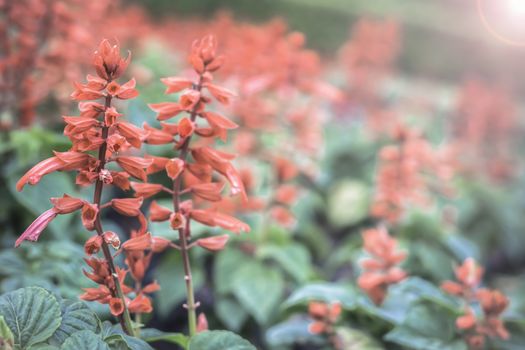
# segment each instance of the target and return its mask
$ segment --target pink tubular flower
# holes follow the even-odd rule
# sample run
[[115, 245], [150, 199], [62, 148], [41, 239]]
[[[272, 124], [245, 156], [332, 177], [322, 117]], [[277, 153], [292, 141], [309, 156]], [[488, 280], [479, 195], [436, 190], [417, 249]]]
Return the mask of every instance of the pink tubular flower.
[[55, 208], [53, 208], [46, 211], [39, 216], [20, 236], [15, 243], [15, 247], [18, 247], [24, 240], [33, 241], [37, 241], [41, 233], [58, 214]]

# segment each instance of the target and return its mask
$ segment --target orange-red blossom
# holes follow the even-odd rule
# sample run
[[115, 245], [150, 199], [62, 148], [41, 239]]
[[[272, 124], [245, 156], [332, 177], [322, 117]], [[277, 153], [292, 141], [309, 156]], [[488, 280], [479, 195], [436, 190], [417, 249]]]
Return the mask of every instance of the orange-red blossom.
[[[507, 309], [509, 302], [508, 298], [504, 294], [497, 290], [492, 290], [484, 288], [479, 288], [483, 274], [483, 269], [471, 258], [467, 258], [462, 265], [458, 266], [455, 270], [457, 282], [451, 281], [445, 281], [441, 286], [444, 291], [450, 294], [463, 298], [465, 301], [465, 313], [456, 319], [456, 327], [464, 332], [464, 337], [470, 350], [476, 350], [483, 349], [486, 341], [486, 337], [495, 337], [503, 339], [508, 339], [510, 335], [501, 319], [501, 314]], [[472, 301], [480, 304], [483, 313], [483, 317], [477, 316], [471, 306]]]
[[363, 232], [364, 250], [371, 256], [361, 260], [360, 264], [363, 270], [363, 272], [358, 280], [359, 287], [364, 290], [374, 303], [378, 305], [382, 303], [386, 295], [388, 287], [401, 281], [406, 278], [406, 274], [398, 265], [405, 260], [407, 253], [397, 250], [397, 242], [394, 238], [390, 237], [387, 231], [383, 226], [375, 229], [368, 229]]
[[[126, 262], [133, 278], [142, 279], [152, 254], [169, 246], [146, 234], [146, 220], [140, 209], [143, 198], [114, 199], [104, 205], [100, 203], [102, 185], [113, 185], [125, 190], [130, 189], [130, 177], [146, 180], [146, 170], [154, 160], [124, 155], [127, 150], [141, 147], [142, 143], [148, 136], [147, 132], [123, 120], [122, 115], [111, 104], [113, 99], [127, 100], [138, 95], [134, 78], [123, 84], [117, 82], [127, 68], [131, 56], [121, 57], [119, 46], [103, 40], [94, 54], [92, 63], [98, 76], [87, 75], [87, 83], [77, 83], [71, 97], [79, 103], [80, 116], [63, 116], [66, 125], [63, 133], [72, 141], [72, 147], [67, 152], [54, 152], [54, 156], [39, 163], [27, 172], [17, 183], [17, 188], [20, 192], [26, 184], [36, 185], [44, 175], [57, 171], [77, 171], [76, 184], [84, 186], [95, 184], [95, 194], [93, 202], [65, 195], [61, 198], [51, 198], [53, 207], [38, 217], [16, 241], [16, 247], [24, 240], [36, 241], [49, 223], [59, 214], [66, 214], [80, 210], [84, 227], [90, 231], [96, 230], [97, 234], [88, 239], [84, 246], [85, 252], [89, 257], [86, 261], [91, 268], [90, 272], [84, 271], [85, 275], [100, 286], [96, 288], [86, 288], [82, 299], [109, 304], [111, 312], [116, 316], [122, 314], [127, 308], [132, 312], [151, 312], [151, 302], [146, 295], [158, 289], [156, 282], [134, 290], [123, 284], [128, 271], [115, 266], [108, 248], [120, 249], [120, 239], [116, 233], [110, 231], [104, 232], [100, 220], [100, 211], [108, 207], [125, 216], [139, 218], [140, 230], [132, 234], [132, 239], [122, 245], [127, 255]], [[138, 248], [130, 243], [142, 236], [146, 236], [151, 240], [151, 244]], [[114, 161], [122, 170], [110, 170], [105, 168], [106, 163]], [[105, 254], [103, 260], [93, 256], [101, 251]], [[93, 151], [98, 151], [98, 157], [93, 156]], [[132, 298], [127, 296], [132, 292], [136, 293]], [[113, 274], [119, 275], [117, 280]]]

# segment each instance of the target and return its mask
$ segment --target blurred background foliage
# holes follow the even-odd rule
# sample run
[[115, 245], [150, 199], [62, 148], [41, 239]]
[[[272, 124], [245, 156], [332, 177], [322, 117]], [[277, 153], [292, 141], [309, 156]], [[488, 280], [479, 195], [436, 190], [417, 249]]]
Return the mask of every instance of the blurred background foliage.
[[[454, 278], [453, 267], [468, 257], [474, 257], [486, 267], [485, 284], [501, 289], [513, 299], [506, 317], [513, 335], [511, 343], [491, 343], [493, 350], [522, 349], [525, 311], [525, 179], [519, 154], [522, 136], [513, 155], [518, 175], [510, 181], [496, 184], [482, 177], [455, 179], [457, 193], [453, 199], [437, 196], [435, 205], [425, 209], [411, 208], [405, 219], [391, 231], [410, 254], [403, 267], [413, 277], [392, 289], [382, 307], [375, 306], [355, 286], [362, 250], [361, 231], [376, 224], [377, 220], [368, 214], [374, 191], [377, 152], [389, 141], [371, 138], [363, 132], [363, 122], [345, 116], [331, 119], [323, 125], [325, 144], [318, 178], [297, 180], [309, 191], [292, 207], [298, 223], [292, 231], [254, 215], [246, 216], [255, 231], [248, 235], [234, 238], [226, 250], [215, 255], [196, 250], [192, 257], [197, 295], [212, 327], [237, 331], [262, 349], [319, 349], [326, 345], [322, 338], [308, 334], [305, 307], [312, 298], [343, 303], [346, 336], [358, 345], [350, 349], [465, 349], [453, 327], [459, 312], [457, 304], [437, 288], [442, 281]], [[291, 29], [306, 33], [308, 47], [319, 51], [328, 66], [326, 77], [337, 86], [342, 84], [342, 73], [330, 69], [353, 24], [361, 17], [397, 19], [403, 26], [402, 48], [396, 71], [385, 90], [386, 100], [393, 106], [422, 93], [433, 102], [428, 110], [409, 109], [405, 111], [435, 144], [444, 141], [444, 119], [454, 116], [454, 98], [461, 80], [468, 75], [478, 76], [504, 86], [516, 96], [523, 96], [525, 91], [523, 51], [495, 42], [482, 28], [472, 2], [403, 0], [325, 0], [199, 0], [134, 0], [126, 3], [140, 5], [156, 19], [173, 16], [186, 19], [193, 17], [211, 18], [220, 11], [231, 11], [236, 19], [259, 23], [278, 16], [284, 18]], [[2, 134], [1, 152], [0, 241], [0, 293], [30, 285], [42, 286], [73, 299], [88, 282], [79, 277], [82, 266], [82, 244], [88, 236], [76, 217], [65, 216], [55, 220], [39, 244], [28, 244], [17, 250], [11, 249], [14, 240], [34, 217], [48, 208], [48, 198], [66, 193], [87, 198], [90, 194], [74, 187], [74, 179], [66, 174], [56, 173], [44, 178], [38, 188], [28, 187], [21, 193], [16, 192], [14, 184], [23, 171], [55, 150], [67, 150], [69, 141], [59, 133], [61, 126], [51, 123], [50, 127], [35, 126]], [[181, 331], [185, 325], [183, 275], [178, 252], [170, 251], [155, 257], [148, 280], [157, 279], [163, 287], [155, 296], [156, 312], [145, 324], [166, 331]], [[176, 74], [183, 64], [181, 57], [167, 55], [161, 44], [152, 41], [144, 51], [134, 57], [135, 62], [152, 73], [151, 83], [139, 87], [141, 96], [127, 107], [126, 117], [137, 126], [155, 119], [145, 104], [162, 100], [163, 87], [157, 80], [161, 77]], [[105, 228], [125, 233], [133, 225], [109, 214]], [[440, 208], [452, 204], [457, 222], [448, 225]], [[150, 229], [161, 234], [171, 231], [155, 223]], [[203, 233], [204, 227], [193, 230], [196, 237]], [[426, 323], [433, 323], [433, 328], [419, 329]], [[265, 169], [257, 169], [262, 179]], [[103, 315], [103, 307], [93, 306]], [[124, 196], [119, 192], [105, 195]]]

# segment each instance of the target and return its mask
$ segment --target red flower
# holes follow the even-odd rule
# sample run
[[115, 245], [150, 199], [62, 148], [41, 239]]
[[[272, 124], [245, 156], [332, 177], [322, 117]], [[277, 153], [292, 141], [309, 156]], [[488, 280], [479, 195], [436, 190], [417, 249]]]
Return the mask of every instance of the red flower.
[[141, 215], [140, 206], [141, 208], [143, 201], [143, 197], [133, 198], [114, 199], [110, 202], [113, 209], [114, 209], [121, 214], [127, 216], [132, 216], [132, 217]]
[[229, 104], [231, 97], [232, 99], [235, 95], [234, 93], [226, 89], [210, 83], [206, 83], [202, 85], [209, 90], [208, 91], [213, 95], [213, 96], [216, 100], [223, 104]]
[[102, 245], [103, 238], [101, 236], [95, 235], [88, 239], [85, 244], [84, 247], [85, 252], [87, 255], [91, 255], [95, 254], [99, 252]]
[[178, 158], [173, 158], [175, 159], [171, 159], [166, 162], [165, 167], [168, 177], [169, 177], [173, 180], [174, 180], [181, 174], [184, 169], [184, 161]]
[[159, 130], [150, 126], [146, 123], [143, 123], [143, 127], [146, 132], [147, 132], [147, 136], [145, 138], [145, 142], [149, 144], [155, 145], [168, 144], [173, 142], [174, 141], [173, 134], [170, 133], [162, 130]]
[[189, 119], [187, 118], [182, 118], [178, 125], [178, 131], [179, 135], [183, 138], [186, 138], [192, 135], [195, 129], [194, 123]]
[[397, 266], [406, 258], [406, 253], [396, 251], [397, 241], [389, 236], [385, 228], [381, 227], [382, 228], [365, 230], [363, 234], [364, 246], [365, 251], [371, 255], [371, 258], [363, 259], [360, 264], [364, 271], [358, 280], [359, 287], [363, 289], [376, 304], [381, 304], [386, 296], [386, 291], [389, 285], [397, 283], [406, 278], [406, 273]]
[[201, 247], [211, 251], [219, 251], [223, 249], [229, 239], [229, 235], [219, 235], [221, 236], [217, 236], [205, 238], [201, 238], [196, 241], [196, 244]]
[[120, 167], [132, 176], [145, 182], [147, 181], [147, 176], [145, 171], [143, 170], [152, 164], [152, 160], [137, 157], [125, 156], [119, 156], [116, 160]]
[[164, 92], [167, 94], [175, 93], [191, 87], [194, 83], [189, 79], [178, 77], [168, 77], [166, 78], [162, 78], [161, 80], [167, 87], [166, 91]]
[[211, 125], [218, 128], [231, 130], [229, 129], [234, 129], [238, 128], [238, 125], [232, 121], [225, 117], [217, 113], [216, 113], [208, 111], [206, 112], [201, 113], [201, 116], [205, 118], [208, 122]]
[[181, 212], [177, 212], [175, 213], [171, 213], [170, 216], [170, 224], [171, 228], [175, 230], [180, 229], [184, 227], [186, 223], [186, 218]]
[[150, 208], [150, 220], [155, 222], [168, 220], [172, 212], [171, 210], [165, 207], [159, 205], [156, 201], [152, 201]]
[[128, 306], [130, 312], [135, 313], [148, 313], [152, 312], [153, 308], [150, 299], [144, 295], [140, 293], [141, 294], [138, 294], [136, 298], [132, 300]]
[[57, 157], [51, 157], [37, 164], [21, 177], [19, 181], [17, 182], [16, 187], [20, 192], [27, 183], [34, 185], [38, 183], [43, 176], [50, 173], [55, 171], [60, 170], [65, 166], [65, 163]]
[[84, 226], [87, 230], [91, 231], [95, 229], [95, 222], [98, 215], [98, 207], [96, 204], [84, 203], [82, 210], [82, 222]]
[[250, 232], [250, 227], [243, 222], [231, 216], [217, 212], [212, 211], [208, 210], [192, 210], [190, 213], [190, 217], [195, 220], [205, 225], [213, 227], [218, 226], [231, 231], [235, 233], [240, 233], [241, 231]]
[[169, 119], [177, 115], [185, 109], [180, 105], [180, 104], [172, 102], [166, 102], [162, 103], [152, 104], [147, 105], [154, 111], [158, 113], [157, 118], [157, 120], [161, 121]]
[[67, 214], [81, 209], [86, 201], [77, 198], [71, 197], [65, 194], [62, 198], [51, 198], [50, 200], [54, 207], [55, 211], [59, 214]]
[[152, 242], [152, 238], [150, 233], [146, 233], [146, 234], [138, 236], [135, 237], [128, 240], [122, 244], [122, 249], [126, 250], [127, 251], [142, 251], [146, 250], [151, 249]]
[[120, 298], [116, 298], [114, 297], [109, 300], [110, 311], [112, 315], [117, 316], [121, 315], [124, 311], [124, 305], [121, 299]]
[[191, 191], [197, 196], [203, 199], [214, 202], [222, 200], [221, 193], [224, 187], [224, 184], [218, 183], [201, 183], [203, 184], [198, 184], [191, 186]]
[[145, 183], [141, 183], [134, 182], [130, 183], [131, 187], [135, 192], [135, 196], [138, 197], [148, 198], [162, 191], [164, 186], [163, 186], [159, 184]]
[[119, 132], [119, 134], [123, 136], [132, 146], [136, 148], [140, 148], [142, 143], [142, 139], [145, 138], [144, 131], [130, 123], [120, 121], [114, 124], [114, 126]]

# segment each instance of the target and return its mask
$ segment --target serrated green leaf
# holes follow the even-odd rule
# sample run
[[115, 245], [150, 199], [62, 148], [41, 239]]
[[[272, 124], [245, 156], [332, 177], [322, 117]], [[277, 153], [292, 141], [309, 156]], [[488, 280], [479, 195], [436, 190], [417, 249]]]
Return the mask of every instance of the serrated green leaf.
[[443, 306], [428, 300], [421, 300], [410, 306], [406, 318], [403, 323], [397, 326], [385, 336], [385, 340], [417, 350], [466, 350], [464, 341], [458, 336], [456, 336], [455, 327], [455, 323], [456, 315], [448, 309]]
[[62, 345], [60, 349], [63, 350], [110, 350], [109, 346], [104, 342], [100, 336], [88, 330], [77, 332], [66, 339], [66, 340]]
[[442, 306], [450, 310], [455, 310], [460, 306], [453, 298], [445, 294], [438, 288], [429, 282], [417, 277], [412, 277], [390, 287], [386, 298], [382, 305], [378, 307], [371, 302], [368, 298], [359, 298], [359, 308], [370, 314], [380, 318], [390, 323], [398, 324], [404, 321], [411, 304], [415, 303], [421, 300], [429, 300]]
[[60, 325], [61, 321], [61, 314], [59, 304], [54, 296], [43, 288], [37, 287], [27, 287], [6, 294], [0, 297], [0, 314], [3, 315], [6, 323], [13, 333], [15, 344], [23, 348], [42, 342], [50, 338]]
[[354, 309], [357, 299], [357, 293], [351, 288], [328, 283], [313, 283], [304, 286], [293, 292], [283, 304], [282, 306], [285, 308], [291, 307], [296, 305], [308, 303], [310, 301], [321, 301], [329, 303], [340, 302], [343, 307], [347, 309]]
[[311, 269], [311, 258], [307, 249], [299, 244], [289, 244], [284, 246], [270, 245], [262, 246], [257, 252], [260, 258], [269, 258], [274, 260], [288, 273], [298, 282], [305, 282], [310, 276], [312, 272]]
[[109, 321], [104, 321], [101, 326], [100, 337], [110, 346], [111, 350], [153, 350], [150, 345], [143, 340], [139, 338], [133, 337], [125, 334], [119, 324], [112, 325]]
[[144, 340], [123, 334], [115, 334], [104, 339], [109, 346], [111, 350], [153, 350], [153, 348]]
[[256, 348], [248, 342], [248, 341], [233, 333], [228, 331], [205, 331], [198, 334], [191, 338], [188, 349], [189, 350], [256, 350]]
[[14, 344], [14, 336], [12, 332], [8, 326], [3, 316], [1, 314], [0, 317], [0, 340], [5, 344], [7, 344], [13, 346]]
[[261, 324], [266, 324], [278, 306], [284, 291], [284, 280], [282, 275], [279, 271], [270, 269], [257, 262], [251, 262], [241, 267], [233, 277], [233, 294], [250, 314]]
[[96, 333], [98, 326], [98, 319], [88, 306], [83, 301], [62, 301], [61, 305], [62, 321], [59, 328], [55, 332], [49, 341], [52, 344], [61, 344], [69, 337], [78, 331], [89, 330]]

